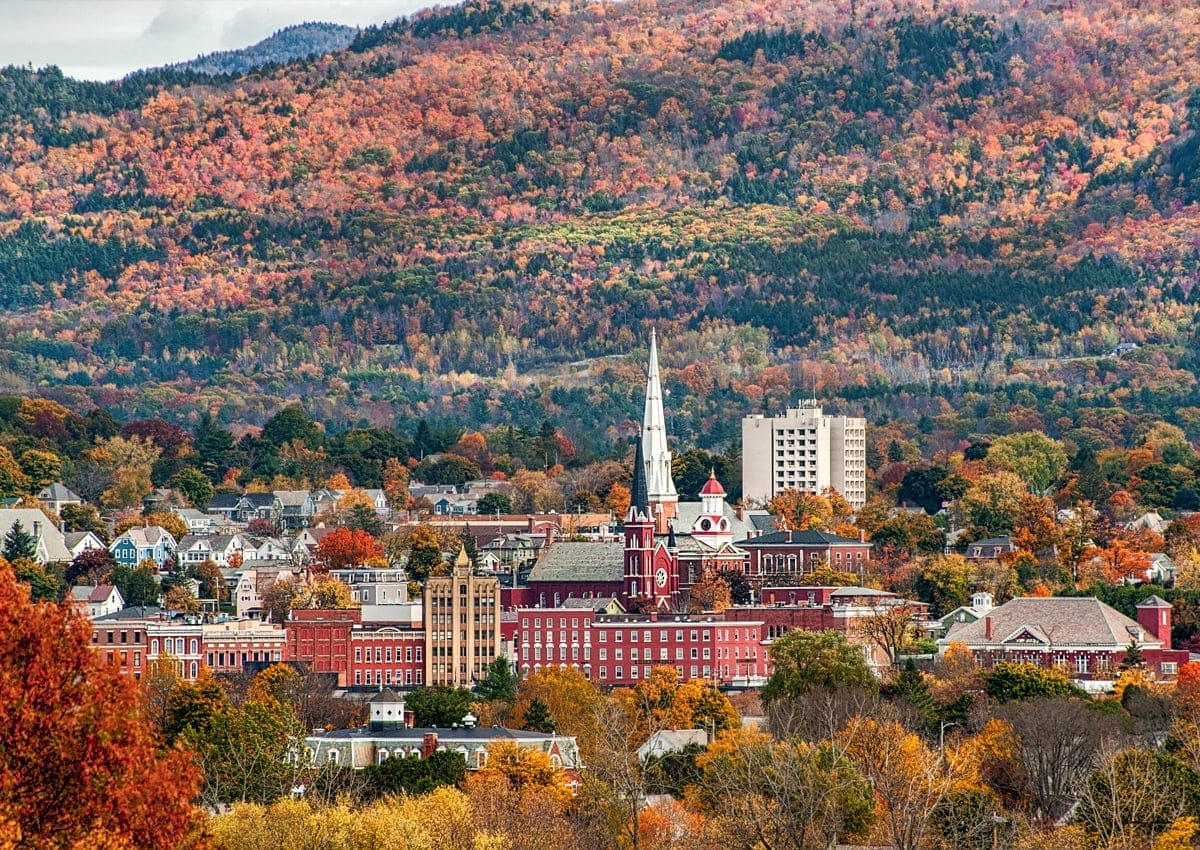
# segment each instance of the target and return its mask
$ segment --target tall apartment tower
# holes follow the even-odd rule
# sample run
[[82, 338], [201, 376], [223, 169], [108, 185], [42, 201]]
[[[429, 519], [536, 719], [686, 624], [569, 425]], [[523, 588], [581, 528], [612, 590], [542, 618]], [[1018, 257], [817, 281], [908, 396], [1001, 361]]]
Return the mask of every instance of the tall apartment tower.
[[450, 576], [427, 578], [424, 588], [425, 649], [425, 683], [430, 686], [444, 684], [471, 688], [475, 681], [486, 677], [488, 665], [501, 654], [500, 616], [501, 606], [498, 579], [473, 575], [471, 562], [464, 549], [457, 557]]
[[815, 494], [831, 486], [844, 496], [856, 510], [866, 502], [866, 423], [864, 418], [825, 415], [816, 400], [805, 400], [780, 416], [768, 417], [757, 415], [744, 418], [742, 428], [743, 494], [747, 502], [765, 504], [783, 489], [794, 489]]

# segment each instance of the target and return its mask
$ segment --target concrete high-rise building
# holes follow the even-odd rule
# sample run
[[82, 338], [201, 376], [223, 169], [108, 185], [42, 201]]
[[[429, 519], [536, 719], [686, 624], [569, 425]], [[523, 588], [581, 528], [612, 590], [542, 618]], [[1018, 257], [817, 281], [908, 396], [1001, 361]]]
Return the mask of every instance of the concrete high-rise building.
[[499, 583], [496, 578], [474, 576], [469, 558], [463, 549], [456, 560], [450, 576], [427, 578], [424, 588], [426, 682], [429, 686], [447, 684], [459, 687], [472, 687], [475, 681], [486, 678], [488, 666], [501, 654], [500, 621], [501, 608]]
[[827, 488], [837, 489], [856, 510], [866, 502], [866, 457], [865, 418], [825, 415], [816, 400], [805, 400], [780, 416], [768, 417], [757, 415], [744, 418], [742, 429], [743, 494], [748, 503], [764, 504], [786, 488], [818, 494]]

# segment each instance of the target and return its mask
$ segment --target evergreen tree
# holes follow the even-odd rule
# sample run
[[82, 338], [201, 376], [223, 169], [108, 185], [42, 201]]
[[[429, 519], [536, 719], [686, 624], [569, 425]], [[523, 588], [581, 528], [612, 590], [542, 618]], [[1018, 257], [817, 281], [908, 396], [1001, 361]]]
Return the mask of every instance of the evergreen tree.
[[19, 520], [13, 523], [4, 539], [2, 554], [5, 559], [11, 562], [21, 558], [35, 559], [37, 551], [37, 541], [24, 527]]
[[202, 472], [212, 480], [219, 482], [234, 461], [234, 439], [232, 433], [219, 427], [208, 413], [205, 413], [198, 426], [194, 436], [194, 446], [198, 456], [198, 464]]
[[475, 537], [471, 532], [469, 526], [464, 526], [459, 536], [463, 548], [472, 565], [476, 565], [478, 560], [479, 552]]
[[383, 522], [372, 506], [361, 502], [357, 502], [351, 506], [346, 522], [346, 527], [352, 530], [360, 530], [376, 537], [382, 536], [383, 530]]
[[554, 732], [554, 724], [547, 705], [539, 699], [533, 698], [522, 720], [523, 725], [526, 730], [548, 734]]
[[1125, 655], [1120, 665], [1120, 669], [1124, 670], [1133, 669], [1142, 669], [1145, 665], [1145, 660], [1142, 651], [1132, 639], [1125, 651]]
[[516, 695], [517, 683], [517, 678], [508, 659], [503, 657], [498, 657], [489, 665], [486, 677], [476, 683], [475, 692], [483, 700], [502, 700], [510, 703]]
[[881, 690], [884, 695], [908, 704], [917, 712], [929, 727], [934, 727], [938, 720], [939, 708], [924, 677], [917, 668], [912, 658], [907, 658], [903, 671]]

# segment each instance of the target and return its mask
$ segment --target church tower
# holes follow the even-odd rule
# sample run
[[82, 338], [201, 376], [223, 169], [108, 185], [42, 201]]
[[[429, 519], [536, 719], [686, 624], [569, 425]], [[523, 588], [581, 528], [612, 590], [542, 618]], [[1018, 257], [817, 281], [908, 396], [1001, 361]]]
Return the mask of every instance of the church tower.
[[623, 601], [629, 610], [663, 610], [671, 608], [679, 588], [679, 571], [673, 526], [669, 526], [670, 537], [666, 545], [656, 541], [654, 516], [648, 488], [647, 465], [643, 450], [644, 438], [635, 441], [635, 450], [631, 502], [624, 524], [624, 562]]
[[667, 532], [671, 520], [677, 516], [678, 497], [672, 475], [672, 456], [668, 446], [655, 332], [652, 328], [650, 340], [648, 371], [641, 445], [651, 519], [658, 533], [663, 534]]
[[695, 539], [704, 543], [714, 550], [733, 542], [733, 532], [729, 521], [724, 514], [724, 505], [726, 492], [715, 476], [715, 471], [710, 471], [710, 477], [699, 493], [702, 503], [701, 515], [694, 522], [691, 532]]

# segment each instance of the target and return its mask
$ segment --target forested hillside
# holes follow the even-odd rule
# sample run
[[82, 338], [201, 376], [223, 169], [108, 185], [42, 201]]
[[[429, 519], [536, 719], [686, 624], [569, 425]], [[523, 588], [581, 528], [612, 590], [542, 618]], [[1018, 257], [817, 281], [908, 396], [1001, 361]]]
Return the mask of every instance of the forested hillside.
[[285, 63], [295, 59], [321, 55], [347, 48], [357, 34], [356, 28], [330, 23], [308, 22], [283, 28], [256, 44], [240, 49], [215, 52], [169, 66], [173, 70], [194, 72], [211, 75], [244, 74], [267, 65]]
[[[584, 448], [605, 450], [639, 412], [644, 339], [651, 324], [660, 330], [672, 428], [685, 442], [718, 448], [737, 434], [739, 416], [815, 392], [843, 411], [907, 421], [931, 442], [1029, 428], [1123, 443], [1149, 418], [1165, 416], [1200, 438], [1200, 395], [1195, 384], [1200, 83], [1200, 10], [1187, 1], [796, 3], [791, 0], [633, 0], [623, 3], [472, 3], [361, 32], [347, 51], [248, 76], [216, 79], [160, 72], [109, 86], [73, 83], [50, 71], [0, 71], [0, 277], [0, 391], [33, 391], [82, 410], [96, 406], [193, 423], [208, 409], [223, 423], [261, 423], [288, 400], [299, 400], [332, 430], [448, 416], [476, 427], [554, 421]], [[1102, 358], [1122, 340], [1142, 346], [1123, 358]]]

